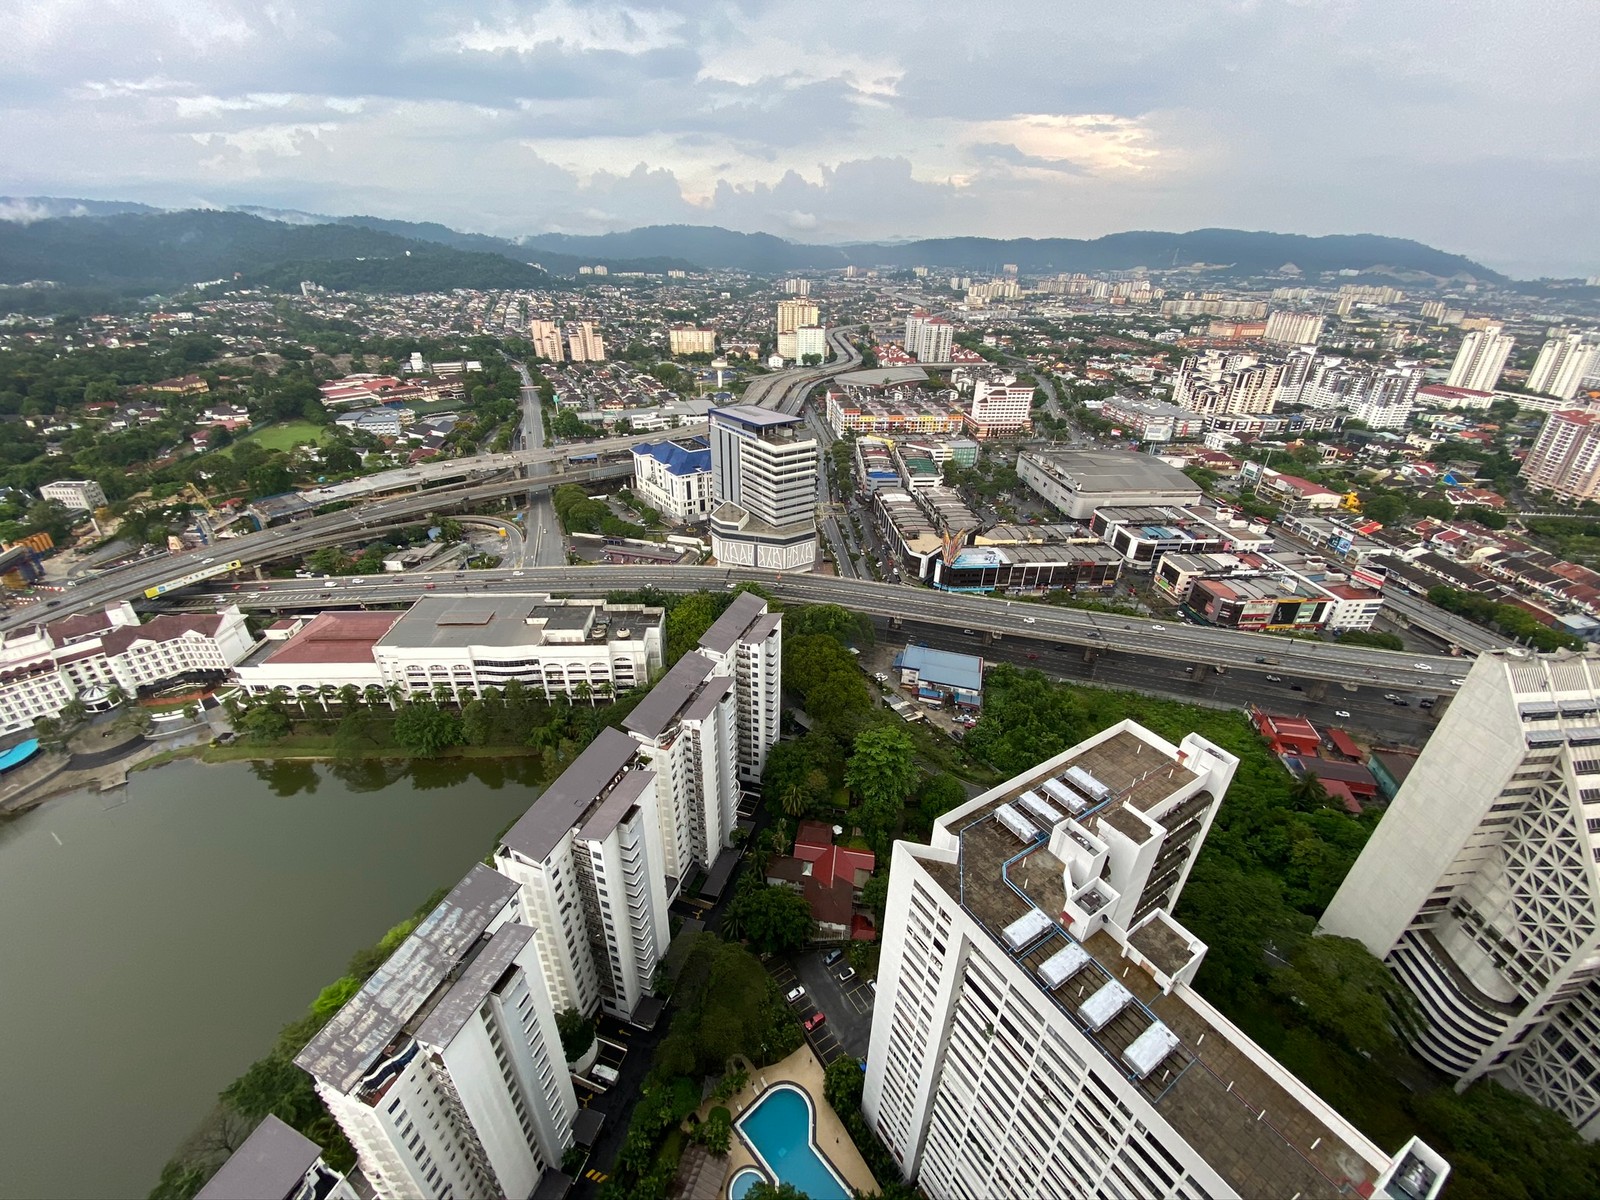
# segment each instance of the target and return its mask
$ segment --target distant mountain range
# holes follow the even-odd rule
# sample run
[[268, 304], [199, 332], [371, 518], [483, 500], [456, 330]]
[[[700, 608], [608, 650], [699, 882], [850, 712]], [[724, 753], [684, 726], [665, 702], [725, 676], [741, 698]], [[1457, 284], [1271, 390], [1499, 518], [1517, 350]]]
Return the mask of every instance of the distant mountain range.
[[959, 237], [821, 247], [714, 227], [665, 225], [595, 236], [548, 234], [512, 239], [463, 232], [438, 224], [362, 216], [338, 217], [276, 209], [164, 211], [138, 204], [45, 197], [0, 197], [0, 285], [39, 280], [125, 292], [171, 290], [215, 278], [285, 288], [306, 279], [337, 290], [410, 291], [444, 288], [553, 286], [556, 276], [576, 276], [579, 265], [605, 265], [610, 272], [721, 269], [773, 274], [856, 266], [894, 269], [927, 266], [938, 271], [987, 274], [1013, 263], [1025, 274], [1198, 267], [1206, 277], [1257, 276], [1293, 268], [1309, 279], [1337, 272], [1404, 283], [1462, 280], [1505, 283], [1505, 277], [1471, 260], [1410, 240], [1368, 235], [1309, 236], [1217, 229], [1181, 233], [1127, 232], [1091, 239], [999, 239]]

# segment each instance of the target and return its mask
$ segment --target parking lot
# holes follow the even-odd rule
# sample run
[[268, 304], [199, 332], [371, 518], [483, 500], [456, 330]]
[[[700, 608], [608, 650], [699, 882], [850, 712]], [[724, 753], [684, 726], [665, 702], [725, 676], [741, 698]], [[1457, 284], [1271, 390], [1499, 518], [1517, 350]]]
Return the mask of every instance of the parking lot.
[[825, 1067], [842, 1054], [865, 1058], [870, 1035], [874, 993], [867, 980], [858, 975], [843, 981], [838, 976], [850, 970], [847, 956], [830, 966], [822, 961], [827, 951], [809, 951], [785, 960], [772, 960], [769, 969], [785, 995], [797, 986], [805, 987], [805, 995], [790, 1005], [804, 1024], [818, 1012], [825, 1014], [824, 1022], [806, 1034], [812, 1049]]

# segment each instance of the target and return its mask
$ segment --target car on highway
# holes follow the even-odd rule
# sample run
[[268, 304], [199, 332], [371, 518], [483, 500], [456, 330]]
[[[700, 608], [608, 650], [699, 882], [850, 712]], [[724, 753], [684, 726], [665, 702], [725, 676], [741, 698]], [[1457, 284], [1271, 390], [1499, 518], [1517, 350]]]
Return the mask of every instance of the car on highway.
[[1153, 624], [1149, 627], [1152, 631], [1165, 632], [1165, 627], [1160, 624]]
[[1396, 694], [1391, 692], [1384, 695], [1383, 698], [1388, 701], [1395, 701], [1401, 698]]
[[786, 994], [786, 1002], [792, 1004], [804, 998], [806, 992], [804, 986], [796, 986]]
[[1449, 683], [1454, 686], [1463, 686], [1465, 682], [1465, 678], [1450, 678]]
[[1391, 702], [1396, 706], [1401, 707], [1409, 707], [1409, 701], [1402, 698], [1397, 698]]
[[804, 1021], [804, 1029], [808, 1032], [814, 1031], [825, 1023], [825, 1013], [818, 1011]]
[[1422, 663], [1413, 663], [1414, 669], [1421, 671], [1430, 672], [1434, 669], [1429, 665]]
[[1273, 682], [1283, 682], [1280, 676], [1272, 674], [1267, 674], [1265, 677], [1266, 681]]
[[962, 631], [965, 636], [977, 636], [975, 631], [970, 628], [966, 628]]
[[1334, 716], [1339, 719], [1350, 719], [1351, 714], [1348, 710], [1339, 709], [1334, 711]]
[[1036, 623], [1036, 618], [1032, 616], [1026, 616], [1022, 618], [1024, 624], [1032, 624]]

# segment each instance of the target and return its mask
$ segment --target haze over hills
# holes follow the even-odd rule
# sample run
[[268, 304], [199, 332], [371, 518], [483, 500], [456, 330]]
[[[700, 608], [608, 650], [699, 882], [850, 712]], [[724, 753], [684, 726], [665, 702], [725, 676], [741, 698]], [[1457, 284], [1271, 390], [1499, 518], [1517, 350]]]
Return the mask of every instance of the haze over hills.
[[1206, 278], [1267, 274], [1292, 266], [1309, 279], [1337, 271], [1423, 284], [1448, 279], [1506, 283], [1505, 277], [1473, 261], [1411, 240], [1369, 235], [1310, 236], [1218, 229], [1181, 233], [1136, 231], [1089, 239], [956, 237], [826, 247], [715, 227], [664, 225], [594, 236], [547, 234], [510, 239], [456, 230], [441, 224], [358, 216], [338, 217], [276, 209], [160, 211], [140, 205], [46, 197], [0, 197], [0, 285], [39, 280], [122, 291], [169, 290], [214, 278], [284, 288], [306, 279], [334, 289], [405, 291], [458, 287], [547, 287], [585, 264], [603, 264], [612, 272], [721, 268], [767, 274], [857, 266], [901, 269], [922, 265], [944, 270], [989, 274], [1012, 262], [1024, 273], [1093, 272], [1205, 265]]

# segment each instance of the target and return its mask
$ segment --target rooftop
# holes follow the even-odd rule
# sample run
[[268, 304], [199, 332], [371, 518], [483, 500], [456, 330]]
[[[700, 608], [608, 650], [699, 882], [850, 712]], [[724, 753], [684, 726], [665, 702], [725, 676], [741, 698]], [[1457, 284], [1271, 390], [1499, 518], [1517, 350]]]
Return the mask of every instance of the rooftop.
[[633, 607], [618, 611], [596, 602], [552, 600], [548, 595], [525, 594], [513, 595], [425, 595], [400, 617], [378, 643], [385, 647], [409, 649], [530, 646], [553, 640], [548, 635], [559, 632], [575, 635], [560, 640], [570, 642], [602, 623], [608, 623], [607, 636], [610, 641], [642, 636], [646, 627], [661, 620], [661, 610]]
[[[1080, 942], [1064, 928], [1066, 863], [1049, 852], [1043, 831], [1025, 845], [995, 812], [1031, 781], [1019, 780], [978, 809], [964, 811], [950, 831], [959, 840], [955, 863], [944, 863], [934, 853], [922, 863], [940, 884], [1132, 1084], [1170, 1125], [1242, 1196], [1355, 1196], [1369, 1190], [1378, 1177], [1376, 1148], [1355, 1144], [1323, 1119], [1314, 1096], [1287, 1088], [1258, 1063], [1264, 1054], [1178, 985], [1168, 994], [1146, 969], [1131, 970], [1122, 944], [1103, 930]], [[1131, 947], [1164, 971], [1189, 959], [1191, 951], [1178, 928], [1158, 918], [1135, 931]], [[1142, 1076], [1124, 1061], [1124, 1053], [1159, 1023], [1172, 1033], [1175, 1047]], [[1096, 1032], [1078, 1013], [1085, 1000], [1111, 984], [1121, 984], [1131, 996]], [[1064, 956], [1073, 965], [1053, 988], [1038, 975], [1045, 963], [1075, 945], [1086, 954]], [[1127, 745], [1093, 759], [1094, 775], [1108, 775]], [[1006, 931], [1032, 912], [1034, 925], [1015, 932], [1025, 939], [1016, 950], [1007, 943]], [[1072, 765], [1089, 765], [1087, 754]]]
[[196, 1195], [196, 1200], [277, 1200], [294, 1195], [302, 1185], [306, 1173], [320, 1156], [319, 1146], [270, 1113]]
[[1190, 494], [1197, 500], [1201, 497], [1201, 489], [1181, 471], [1168, 465], [1155, 456], [1125, 451], [1103, 450], [1025, 451], [1021, 457], [1034, 460], [1051, 473], [1059, 477], [1077, 492], [1109, 492], [1147, 490], [1180, 492]]
[[896, 658], [896, 667], [918, 671], [919, 680], [974, 691], [981, 690], [984, 661], [981, 657], [909, 644]]
[[[608, 726], [597, 736], [503, 836], [501, 845], [532, 862], [543, 862], [567, 833], [583, 824], [585, 833], [593, 836], [597, 832], [584, 823], [602, 806], [598, 804], [620, 780], [640, 746], [623, 731]], [[634, 773], [647, 783], [654, 773], [642, 769]]]
[[422, 1012], [437, 989], [467, 955], [518, 890], [515, 882], [479, 863], [467, 874], [349, 1001], [296, 1056], [295, 1063], [316, 1078], [346, 1093], [353, 1092], [401, 1032]]
[[718, 654], [726, 654], [733, 646], [752, 632], [752, 628], [766, 613], [766, 603], [759, 595], [749, 592], [741, 592], [736, 595], [730, 604], [700, 639], [699, 646]]
[[371, 663], [373, 648], [401, 618], [393, 612], [352, 612], [330, 611], [319, 614], [296, 634], [282, 642], [271, 643], [272, 649], [261, 661], [277, 664], [320, 663]]

